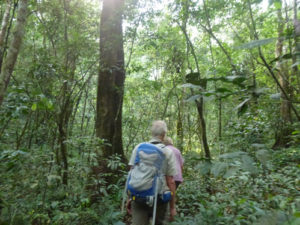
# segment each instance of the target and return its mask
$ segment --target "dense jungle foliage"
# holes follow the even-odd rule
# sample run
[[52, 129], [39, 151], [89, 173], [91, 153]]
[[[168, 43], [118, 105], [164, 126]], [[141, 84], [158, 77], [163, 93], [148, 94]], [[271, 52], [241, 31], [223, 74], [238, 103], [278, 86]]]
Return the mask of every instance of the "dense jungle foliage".
[[300, 225], [300, 34], [299, 3], [295, 0], [71, 0], [0, 0], [0, 154], [0, 225], [121, 225], [130, 223], [130, 217], [121, 211], [122, 196], [128, 168], [127, 163], [134, 146], [150, 138], [149, 126], [153, 120], [164, 119], [168, 126], [168, 133], [184, 156], [184, 181], [177, 191], [177, 215], [173, 225]]

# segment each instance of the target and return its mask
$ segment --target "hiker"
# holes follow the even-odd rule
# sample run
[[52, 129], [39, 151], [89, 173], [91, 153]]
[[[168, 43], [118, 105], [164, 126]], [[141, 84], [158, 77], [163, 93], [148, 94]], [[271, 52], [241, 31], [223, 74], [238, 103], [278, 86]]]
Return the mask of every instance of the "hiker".
[[183, 181], [182, 173], [184, 160], [181, 154], [180, 150], [173, 146], [173, 140], [169, 137], [165, 137], [163, 143], [164, 144], [170, 149], [174, 152], [176, 160], [176, 166], [177, 172], [175, 176], [174, 175], [174, 179], [176, 186], [176, 191], [178, 187]]
[[[154, 219], [156, 225], [163, 225], [168, 223], [168, 220], [173, 221], [176, 214], [175, 201], [175, 194], [176, 186], [173, 177], [177, 173], [176, 168], [176, 161], [175, 156], [172, 150], [166, 147], [162, 142], [167, 132], [167, 126], [165, 122], [161, 120], [153, 121], [151, 129], [152, 138], [146, 145], [150, 143], [153, 144], [149, 146], [155, 145], [154, 148], [158, 147], [158, 148], [164, 159], [161, 164], [161, 175], [159, 180], [161, 183], [161, 188], [159, 195], [158, 195], [156, 204], [149, 204], [139, 199], [134, 196], [127, 200], [127, 210], [132, 216], [132, 225], [148, 225], [151, 217], [153, 217], [152, 221], [154, 225]], [[135, 147], [132, 153], [129, 163], [131, 167], [131, 171], [134, 171], [136, 164], [137, 151], [139, 151], [139, 146], [145, 145], [145, 143], [141, 143]], [[164, 201], [165, 193], [169, 193], [170, 198]], [[151, 155], [148, 156], [150, 159]]]

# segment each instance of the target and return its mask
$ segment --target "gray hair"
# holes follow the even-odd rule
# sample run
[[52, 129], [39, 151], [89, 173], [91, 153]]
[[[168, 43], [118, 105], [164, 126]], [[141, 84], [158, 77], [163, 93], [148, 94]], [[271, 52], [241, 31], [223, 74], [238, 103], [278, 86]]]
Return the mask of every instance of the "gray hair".
[[166, 145], [173, 145], [173, 140], [169, 137], [165, 137], [163, 141], [163, 144]]
[[157, 120], [152, 123], [151, 132], [153, 137], [159, 137], [165, 135], [167, 132], [167, 126], [165, 122], [161, 120]]

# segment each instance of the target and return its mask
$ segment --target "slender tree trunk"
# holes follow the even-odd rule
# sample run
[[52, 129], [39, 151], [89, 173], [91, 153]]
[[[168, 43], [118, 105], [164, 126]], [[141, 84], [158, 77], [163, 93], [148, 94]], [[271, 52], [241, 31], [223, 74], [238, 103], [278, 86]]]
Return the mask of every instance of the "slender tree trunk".
[[[195, 101], [199, 117], [201, 132], [201, 139], [202, 145], [204, 149], [205, 155], [205, 157], [209, 160], [211, 159], [210, 152], [207, 140], [206, 125], [204, 114], [204, 101], [202, 96], [201, 95], [200, 99]], [[179, 25], [186, 38], [187, 46], [191, 49], [191, 53], [194, 59], [199, 77], [200, 79], [200, 71], [198, 63], [198, 59], [194, 49], [194, 47], [187, 33], [186, 28], [187, 21], [188, 17], [189, 7], [189, 1], [186, 1], [184, 6], [183, 4], [185, 16], [184, 18], [183, 25]]]
[[114, 154], [118, 154], [124, 157], [122, 139], [122, 113], [123, 97], [125, 76], [124, 67], [123, 33], [122, 32], [122, 17], [124, 0], [104, 0], [100, 26], [100, 70], [98, 80], [97, 103], [96, 130], [96, 136], [104, 140], [106, 144], [102, 145], [101, 147], [104, 158], [108, 157]]
[[[282, 91], [281, 92], [281, 97], [282, 95], [280, 109], [281, 119], [279, 128], [276, 135], [276, 140], [274, 145], [273, 148], [285, 147], [288, 143], [290, 140], [289, 136], [290, 136], [291, 131], [289, 127], [288, 127], [291, 123], [292, 122], [291, 115], [291, 104], [289, 100], [285, 97]], [[281, 8], [277, 10], [278, 24], [277, 33], [278, 31], [278, 39], [276, 44], [275, 55], [277, 59], [283, 55], [283, 40], [282, 40], [284, 29], [285, 24], [283, 19], [282, 12]], [[289, 75], [286, 63], [282, 62], [282, 60], [277, 61], [277, 65], [279, 80], [281, 87], [285, 90], [288, 95], [290, 91], [289, 84]]]
[[[278, 9], [277, 13], [278, 15], [278, 41], [277, 39], [275, 54], [276, 58], [282, 56], [283, 54], [283, 41], [281, 38], [283, 37], [284, 27], [284, 23], [281, 10], [282, 9]], [[287, 66], [285, 62], [284, 64], [281, 60], [277, 62], [277, 67], [279, 70], [279, 80], [282, 87], [288, 94], [289, 92], [289, 76]], [[290, 123], [292, 122], [291, 117], [290, 102], [285, 98], [283, 93], [281, 93], [282, 97], [281, 108], [281, 115], [284, 123]]]
[[209, 149], [207, 137], [206, 128], [206, 124], [204, 116], [204, 105], [203, 98], [199, 99], [201, 100], [196, 101], [197, 109], [199, 115], [201, 131], [202, 143], [204, 150], [205, 154], [205, 158], [207, 159], [211, 159], [210, 151]]
[[[218, 110], [217, 114], [218, 120], [218, 138], [220, 142], [222, 138], [222, 101], [220, 97], [216, 100]], [[212, 48], [211, 37], [212, 37], [211, 33], [209, 33], [209, 45], [211, 56], [213, 70], [216, 71], [215, 61], [213, 52]], [[206, 16], [207, 22], [208, 30], [212, 30], [211, 26], [209, 13], [206, 5], [206, 1], [204, 0], [203, 0], [203, 4]], [[233, 64], [230, 56], [229, 58], [229, 62], [230, 60], [231, 66]], [[215, 84], [215, 89], [217, 89], [217, 85], [215, 81], [214, 86]], [[215, 71], [214, 73], [214, 78], [215, 76]], [[218, 42], [219, 44], [220, 47], [220, 42]], [[228, 52], [224, 52], [225, 54]], [[235, 67], [236, 66], [232, 67], [235, 68]]]
[[15, 64], [17, 60], [18, 55], [21, 45], [22, 41], [25, 31], [25, 27], [27, 15], [28, 0], [20, 0], [19, 2], [19, 6], [16, 25], [12, 40], [8, 50], [7, 55], [4, 61], [1, 69], [0, 78], [0, 107], [1, 107], [7, 87], [14, 69]]
[[7, 33], [7, 29], [9, 22], [11, 7], [12, 4], [10, 0], [7, 0], [5, 13], [4, 13], [1, 27], [0, 34], [0, 72], [1, 70], [3, 60], [5, 45], [4, 46], [5, 40], [5, 38]]
[[[291, 101], [288, 94], [281, 85], [274, 72], [270, 65], [267, 62], [263, 54], [261, 47], [258, 47], [258, 50], [259, 56], [262, 61], [264, 65], [267, 69], [282, 93], [285, 98], [285, 99], [289, 101], [291, 105], [291, 109], [294, 113], [298, 121], [300, 121], [300, 116], [297, 110]], [[250, 16], [251, 22], [253, 29], [254, 36], [255, 40], [259, 40], [259, 38], [258, 34], [256, 30], [256, 25], [254, 21], [251, 4], [252, 3], [248, 0], [247, 2], [248, 4]]]
[[[293, 53], [293, 78], [294, 76], [297, 82], [297, 90], [300, 90], [300, 84], [299, 69], [298, 69], [300, 62], [300, 22], [298, 18], [298, 9], [297, 0], [294, 0], [293, 4], [294, 20], [294, 45], [295, 47]], [[298, 92], [299, 94], [299, 91]]]
[[76, 63], [77, 57], [70, 45], [69, 40], [68, 25], [69, 27], [68, 21], [68, 17], [72, 15], [68, 14], [71, 12], [70, 7], [70, 0], [63, 0], [64, 12], [64, 41], [66, 46], [64, 62], [63, 69], [64, 73], [62, 75], [64, 78], [64, 82], [62, 88], [61, 98], [60, 105], [60, 111], [59, 111], [57, 124], [58, 126], [59, 136], [58, 141], [59, 141], [62, 164], [63, 173], [62, 174], [62, 180], [64, 185], [68, 185], [68, 147], [67, 142], [69, 135], [69, 125], [74, 105], [73, 93], [71, 85], [74, 81], [75, 77]]
[[176, 129], [177, 127], [177, 144], [178, 148], [182, 151], [184, 150], [183, 147], [183, 141], [184, 137], [183, 130], [183, 109], [184, 105], [183, 100], [183, 94], [182, 92], [181, 96], [177, 96], [178, 105], [177, 120]]
[[23, 127], [19, 135], [17, 130], [16, 133], [16, 150], [18, 150], [21, 146], [23, 139], [24, 136], [28, 127], [29, 125], [30, 127], [31, 119], [31, 114], [28, 115], [30, 116], [28, 116], [24, 126]]
[[85, 92], [85, 94], [84, 103], [82, 115], [81, 122], [80, 131], [81, 129], [81, 135], [85, 135], [83, 128], [85, 119], [86, 111], [88, 96], [88, 89], [87, 89], [83, 91]]

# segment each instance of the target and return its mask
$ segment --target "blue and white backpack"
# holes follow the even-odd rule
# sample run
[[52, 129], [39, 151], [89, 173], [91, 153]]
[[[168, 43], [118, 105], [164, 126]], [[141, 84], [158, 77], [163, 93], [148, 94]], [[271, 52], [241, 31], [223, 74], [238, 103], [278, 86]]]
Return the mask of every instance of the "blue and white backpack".
[[135, 159], [133, 167], [130, 171], [127, 179], [124, 193], [126, 193], [133, 201], [142, 202], [146, 204], [151, 207], [154, 206], [153, 213], [154, 218], [156, 207], [158, 195], [161, 201], [166, 202], [171, 199], [171, 193], [163, 193], [163, 184], [165, 177], [162, 170], [165, 156], [162, 150], [166, 146], [159, 142], [154, 142], [152, 143], [142, 143], [137, 147]]

